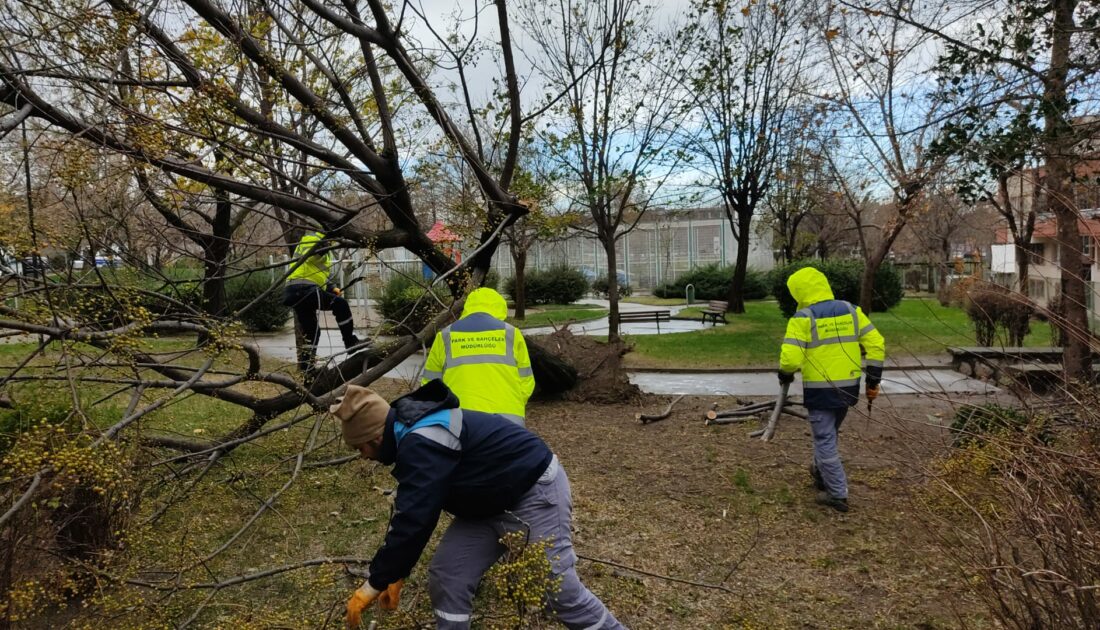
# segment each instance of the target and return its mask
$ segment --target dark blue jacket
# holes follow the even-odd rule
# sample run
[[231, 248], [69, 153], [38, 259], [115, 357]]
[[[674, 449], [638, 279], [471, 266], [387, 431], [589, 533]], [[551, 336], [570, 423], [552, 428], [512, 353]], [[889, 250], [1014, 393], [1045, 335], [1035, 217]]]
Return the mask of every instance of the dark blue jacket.
[[382, 590], [390, 584], [409, 575], [431, 536], [442, 510], [463, 518], [484, 518], [500, 514], [513, 507], [536, 482], [552, 461], [552, 452], [541, 439], [513, 422], [497, 415], [458, 409], [459, 401], [438, 378], [393, 403], [386, 423], [379, 459], [383, 464], [394, 464], [392, 474], [398, 481], [395, 508], [385, 540], [371, 562], [369, 581], [374, 588]]

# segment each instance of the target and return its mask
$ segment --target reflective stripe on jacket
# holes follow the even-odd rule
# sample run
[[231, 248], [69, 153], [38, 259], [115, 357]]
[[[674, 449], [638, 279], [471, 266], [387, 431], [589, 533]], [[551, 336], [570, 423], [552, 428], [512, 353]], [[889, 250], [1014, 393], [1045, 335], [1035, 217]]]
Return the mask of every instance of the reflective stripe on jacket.
[[519, 330], [503, 321], [507, 315], [506, 303], [501, 295], [490, 288], [480, 288], [468, 295], [462, 318], [436, 335], [422, 375], [422, 384], [440, 377], [458, 398], [463, 409], [502, 415], [522, 425], [525, 420], [525, 405], [534, 389], [535, 383], [525, 340]]
[[[787, 284], [800, 309], [788, 322], [780, 358], [780, 370], [790, 373], [802, 370], [805, 405], [810, 408], [838, 408], [854, 405], [858, 398], [861, 373], [865, 370], [869, 384], [876, 385], [880, 381], [885, 354], [884, 339], [860, 308], [842, 300], [836, 300], [825, 276], [814, 268], [804, 268], [791, 275]], [[861, 345], [867, 356], [861, 360]]]
[[[292, 270], [286, 282], [291, 283], [295, 281], [307, 281], [322, 287], [327, 285], [329, 278], [332, 259], [329, 253], [314, 255], [308, 255], [324, 238], [324, 234], [317, 232], [312, 232], [304, 235], [299, 242], [294, 253], [295, 258], [291, 263]], [[307, 256], [295, 269], [294, 267], [303, 256]]]

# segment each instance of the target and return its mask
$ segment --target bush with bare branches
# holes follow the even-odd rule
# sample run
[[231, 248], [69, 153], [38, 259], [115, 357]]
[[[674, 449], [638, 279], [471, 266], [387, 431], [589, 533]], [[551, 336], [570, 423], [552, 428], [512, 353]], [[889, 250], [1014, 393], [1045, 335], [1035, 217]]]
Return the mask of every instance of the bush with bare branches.
[[923, 514], [931, 520], [929, 531], [936, 532], [943, 553], [953, 560], [1001, 627], [1023, 630], [1043, 628], [1092, 628], [1100, 617], [1100, 416], [1095, 415], [1095, 393], [1088, 401], [1080, 400], [1070, 405], [1078, 414], [1073, 426], [1063, 426], [1049, 445], [1043, 437], [1044, 417], [1028, 413], [1030, 430], [1008, 430], [970, 442], [939, 462], [923, 500]]
[[978, 345], [991, 346], [995, 343], [997, 328], [1003, 328], [1007, 345], [1012, 346], [1021, 346], [1025, 337], [1030, 331], [1030, 319], [1034, 311], [1033, 305], [1026, 297], [1000, 286], [987, 283], [975, 283], [968, 292], [965, 309], [974, 326]]

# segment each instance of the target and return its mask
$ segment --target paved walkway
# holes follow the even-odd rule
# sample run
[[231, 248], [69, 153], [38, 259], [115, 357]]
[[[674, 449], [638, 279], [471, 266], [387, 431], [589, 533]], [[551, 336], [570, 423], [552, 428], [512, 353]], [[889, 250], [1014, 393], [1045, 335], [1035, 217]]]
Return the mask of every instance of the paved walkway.
[[[728, 373], [630, 373], [630, 380], [646, 393], [663, 394], [675, 394], [764, 396], [778, 394], [779, 388], [775, 370], [754, 372]], [[984, 394], [997, 392], [998, 388], [986, 382], [965, 377], [960, 373], [944, 369], [908, 369], [886, 371], [881, 385], [882, 394]], [[802, 395], [801, 379], [798, 375], [790, 391], [790, 395]]]
[[[663, 394], [676, 394], [762, 396], [772, 395], [779, 391], [774, 369], [762, 369], [753, 371], [723, 372], [628, 372], [631, 381], [646, 393]], [[881, 390], [886, 394], [981, 394], [997, 392], [998, 388], [982, 381], [971, 379], [951, 370], [939, 368], [910, 367], [902, 369], [890, 369], [885, 372]], [[294, 361], [293, 335], [287, 334], [258, 336], [254, 340], [266, 355], [290, 364]], [[405, 381], [413, 381], [418, 377], [425, 360], [424, 354], [417, 353], [407, 358], [385, 376]], [[339, 360], [343, 349], [338, 333], [327, 330], [322, 333], [319, 356]], [[797, 377], [790, 394], [802, 395], [801, 379]]]
[[[657, 394], [676, 394], [766, 396], [776, 394], [778, 387], [774, 369], [743, 368], [735, 371], [673, 372], [647, 371], [629, 372], [629, 379], [645, 392]], [[884, 394], [981, 394], [997, 392], [998, 388], [982, 381], [968, 378], [943, 366], [945, 357], [890, 357], [883, 381], [882, 390]], [[256, 336], [253, 340], [267, 356], [292, 364], [295, 356], [293, 331], [287, 330], [280, 334]], [[419, 353], [406, 359], [386, 376], [410, 382], [417, 378], [426, 358]], [[326, 329], [322, 331], [318, 356], [339, 360], [344, 350], [337, 330]], [[604, 318], [570, 325], [570, 329], [576, 334], [598, 335], [607, 333], [608, 319]], [[661, 326], [661, 334], [698, 330], [704, 327], [698, 322], [674, 320]], [[674, 315], [686, 306], [663, 307], [621, 302], [622, 311], [667, 310]], [[627, 323], [622, 330], [627, 334], [656, 334], [656, 325]], [[525, 336], [554, 332], [552, 326], [524, 329]], [[585, 299], [580, 302], [608, 308], [607, 300]], [[790, 394], [802, 395], [801, 380], [797, 377]]]

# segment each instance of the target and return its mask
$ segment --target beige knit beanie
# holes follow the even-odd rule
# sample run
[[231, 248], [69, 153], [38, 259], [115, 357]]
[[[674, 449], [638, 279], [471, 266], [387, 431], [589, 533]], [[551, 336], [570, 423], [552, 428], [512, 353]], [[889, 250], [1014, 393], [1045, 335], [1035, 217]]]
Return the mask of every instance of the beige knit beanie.
[[388, 412], [390, 407], [386, 400], [370, 389], [349, 384], [344, 395], [337, 399], [337, 404], [330, 406], [329, 411], [340, 420], [343, 438], [346, 444], [353, 449], [374, 439], [380, 437], [383, 433]]

